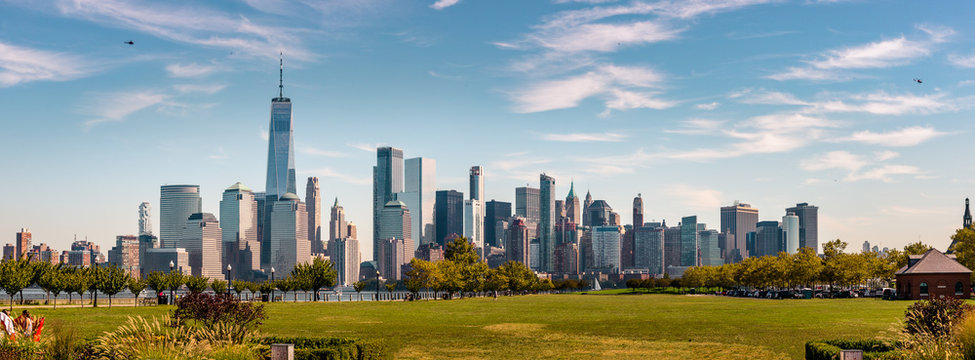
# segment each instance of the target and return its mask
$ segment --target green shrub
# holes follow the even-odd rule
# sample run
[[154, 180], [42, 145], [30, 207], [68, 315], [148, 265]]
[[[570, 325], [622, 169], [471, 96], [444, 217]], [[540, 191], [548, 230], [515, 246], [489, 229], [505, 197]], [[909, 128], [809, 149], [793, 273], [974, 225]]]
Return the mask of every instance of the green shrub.
[[964, 300], [952, 298], [946, 298], [944, 299], [933, 299], [929, 301], [922, 300], [914, 303], [906, 310], [905, 317], [905, 332], [909, 335], [917, 337], [923, 337], [928, 336], [937, 338], [950, 335], [956, 321], [961, 318], [974, 307], [970, 305], [966, 304]]
[[824, 340], [807, 342], [805, 348], [805, 358], [808, 360], [829, 360], [838, 359], [841, 350], [848, 349], [858, 349], [864, 351], [864, 359], [880, 360], [881, 359], [896, 358], [898, 348], [900, 344], [897, 342], [891, 342], [869, 339], [835, 339], [833, 340]]
[[388, 359], [393, 358], [384, 341], [380, 340], [362, 340], [347, 338], [323, 338], [301, 337], [266, 337], [258, 340], [258, 351], [266, 357], [270, 355], [270, 344], [295, 344], [295, 360], [317, 360], [321, 359], [336, 360], [363, 360]]

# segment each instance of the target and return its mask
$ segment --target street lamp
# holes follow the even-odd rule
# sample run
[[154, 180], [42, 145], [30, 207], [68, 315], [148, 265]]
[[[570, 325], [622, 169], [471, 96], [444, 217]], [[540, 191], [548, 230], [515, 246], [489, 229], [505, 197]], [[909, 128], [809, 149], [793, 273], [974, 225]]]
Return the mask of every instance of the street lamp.
[[270, 270], [271, 270], [271, 280], [272, 290], [271, 297], [270, 301], [273, 302], [274, 300], [274, 288], [277, 286], [274, 284], [275, 278], [275, 270], [273, 266], [272, 266]]
[[[170, 292], [169, 303], [172, 304], [174, 293], [173, 287], [170, 287]], [[175, 265], [173, 261], [171, 260], [169, 263], [170, 271], [170, 275], [171, 275], [174, 269]]]
[[379, 291], [380, 283], [379, 285], [380, 279], [380, 272], [378, 269], [376, 272], [376, 300], [379, 301], [380, 289]]
[[232, 268], [231, 264], [228, 264], [226, 269], [227, 271], [228, 284], [227, 291], [227, 295], [231, 294], [230, 293], [231, 286], [230, 285], [232, 284], [231, 273]]

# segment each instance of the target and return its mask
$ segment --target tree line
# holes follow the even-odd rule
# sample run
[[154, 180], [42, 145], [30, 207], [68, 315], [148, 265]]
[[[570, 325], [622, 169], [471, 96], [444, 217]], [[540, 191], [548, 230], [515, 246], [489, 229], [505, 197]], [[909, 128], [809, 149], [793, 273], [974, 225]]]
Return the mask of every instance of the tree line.
[[231, 290], [239, 297], [247, 290], [252, 294], [269, 294], [275, 290], [280, 291], [285, 295], [292, 291], [296, 302], [298, 291], [313, 292], [315, 302], [319, 299], [318, 292], [324, 288], [329, 288], [335, 285], [336, 273], [331, 262], [317, 258], [310, 263], [298, 264], [286, 278], [274, 281], [254, 282], [239, 280], [234, 280], [229, 283], [225, 280], [185, 275], [178, 271], [162, 272], [151, 272], [143, 278], [133, 277], [125, 270], [115, 265], [80, 267], [62, 264], [53, 265], [45, 262], [30, 262], [25, 259], [17, 260], [7, 260], [0, 262], [0, 288], [9, 296], [11, 309], [17, 295], [20, 294], [20, 302], [23, 303], [23, 289], [36, 285], [45, 292], [49, 304], [52, 295], [56, 309], [58, 296], [63, 293], [68, 295], [70, 304], [75, 293], [82, 298], [86, 291], [91, 297], [92, 303], [97, 306], [96, 298], [98, 293], [108, 295], [110, 307], [113, 297], [126, 289], [137, 295], [148, 288], [159, 292], [179, 290], [185, 286], [190, 293], [200, 293], [209, 289], [216, 293], [225, 293]]
[[848, 244], [838, 239], [824, 244], [822, 258], [811, 248], [801, 248], [795, 255], [782, 252], [775, 256], [749, 257], [738, 263], [715, 266], [700, 266], [687, 269], [681, 277], [681, 285], [687, 287], [712, 287], [725, 289], [737, 287], [760, 288], [784, 288], [811, 287], [817, 285], [825, 285], [849, 287], [859, 285], [878, 287], [889, 286], [894, 279], [894, 273], [907, 264], [909, 255], [921, 255], [932, 248], [920, 242], [910, 244], [902, 250], [893, 249], [883, 253], [876, 252], [848, 253], [844, 252]]

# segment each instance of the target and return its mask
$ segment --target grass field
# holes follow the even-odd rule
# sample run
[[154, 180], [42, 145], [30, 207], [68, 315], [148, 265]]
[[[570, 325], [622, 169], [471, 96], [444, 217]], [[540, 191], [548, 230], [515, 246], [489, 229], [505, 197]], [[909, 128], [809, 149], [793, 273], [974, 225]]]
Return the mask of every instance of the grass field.
[[[566, 294], [417, 302], [276, 303], [268, 306], [269, 319], [261, 329], [263, 334], [293, 336], [333, 336], [387, 339], [396, 348], [396, 358], [567, 358], [748, 359], [801, 359], [805, 342], [813, 339], [852, 337], [870, 338], [891, 336], [909, 303], [866, 299], [802, 300], [770, 300], [705, 296], [653, 295], [590, 295]], [[113, 329], [131, 315], [165, 315], [172, 307], [100, 308], [36, 309], [39, 314], [47, 317], [50, 325], [76, 327], [86, 336]]]

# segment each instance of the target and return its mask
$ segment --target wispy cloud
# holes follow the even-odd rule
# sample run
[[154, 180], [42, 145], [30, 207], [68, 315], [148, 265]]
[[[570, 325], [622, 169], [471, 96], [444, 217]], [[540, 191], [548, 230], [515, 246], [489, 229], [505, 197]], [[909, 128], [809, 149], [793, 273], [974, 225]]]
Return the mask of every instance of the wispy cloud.
[[930, 114], [956, 111], [970, 107], [970, 98], [952, 98], [947, 92], [941, 92], [925, 95], [917, 95], [909, 93], [899, 94], [891, 94], [884, 91], [857, 94], [839, 93], [822, 93], [812, 100], [802, 100], [791, 94], [773, 91], [747, 89], [733, 93], [729, 97], [745, 104], [790, 105], [801, 107], [800, 112], [807, 114], [846, 113], [865, 113], [880, 115]]
[[875, 132], [867, 130], [855, 132], [849, 137], [840, 139], [840, 141], [848, 141], [857, 142], [874, 145], [878, 145], [894, 147], [904, 147], [915, 146], [935, 138], [949, 133], [938, 131], [932, 127], [914, 126], [888, 132]]
[[455, 5], [461, 1], [459, 0], [439, 0], [434, 3], [435, 4], [430, 5], [430, 7], [436, 10], [442, 10], [448, 7]]
[[88, 127], [106, 122], [121, 121], [132, 114], [151, 107], [165, 103], [170, 97], [167, 95], [155, 91], [147, 90], [146, 91], [128, 92], [123, 92], [107, 94], [101, 94], [92, 98], [101, 100], [98, 100], [88, 103], [81, 111], [90, 114], [93, 118], [84, 122], [84, 126]]
[[0, 42], [0, 87], [8, 87], [24, 83], [36, 81], [65, 81], [80, 78], [88, 75], [94, 71], [89, 62], [75, 55], [47, 51], [12, 45]]
[[829, 50], [812, 60], [805, 61], [808, 66], [804, 67], [790, 67], [785, 71], [767, 77], [776, 80], [792, 80], [796, 79], [817, 80], [838, 80], [851, 76], [839, 71], [846, 70], [885, 68], [906, 65], [911, 63], [920, 58], [929, 56], [936, 45], [945, 41], [955, 33], [952, 29], [919, 25], [915, 28], [926, 35], [922, 38], [909, 39], [903, 35], [899, 37], [865, 44], [837, 49]]
[[302, 153], [315, 156], [327, 157], [332, 158], [344, 158], [349, 156], [348, 154], [343, 152], [326, 150], [313, 147], [302, 147], [300, 150]]
[[195, 63], [183, 64], [176, 63], [165, 66], [167, 71], [171, 77], [182, 78], [202, 77], [211, 73], [218, 68], [214, 65], [203, 65]]
[[718, 102], [710, 102], [712, 103], [707, 103], [699, 104], [695, 105], [696, 108], [701, 110], [705, 110], [709, 111], [717, 109], [720, 105], [720, 103]]
[[685, 209], [696, 211], [707, 211], [721, 207], [722, 194], [720, 191], [713, 189], [696, 187], [685, 184], [673, 184], [665, 187], [666, 191], [664, 193], [666, 197], [670, 198], [671, 203], [683, 204]]
[[659, 87], [663, 77], [652, 69], [641, 67], [628, 67], [609, 65], [604, 65], [586, 73], [559, 80], [545, 81], [528, 86], [526, 89], [515, 92], [510, 96], [516, 103], [514, 111], [520, 113], [529, 113], [576, 107], [582, 101], [591, 97], [602, 97], [607, 110], [623, 110], [639, 108], [664, 109], [674, 106], [676, 102], [655, 98], [660, 92], [647, 90]]
[[842, 180], [850, 182], [865, 180], [876, 180], [884, 182], [892, 182], [897, 175], [913, 175], [917, 177], [924, 174], [917, 166], [893, 164], [877, 164], [896, 157], [897, 153], [887, 152], [875, 153], [872, 158], [843, 151], [833, 151], [827, 153], [814, 156], [800, 162], [800, 168], [806, 171], [821, 171], [835, 169], [847, 170], [847, 174]]
[[345, 183], [356, 185], [368, 185], [372, 183], [372, 177], [358, 177], [330, 168], [322, 168], [303, 172], [303, 173], [320, 177], [337, 179]]
[[671, 133], [689, 135], [702, 135], [719, 133], [725, 123], [724, 121], [704, 119], [691, 119], [682, 122], [683, 127], [675, 129], [665, 129], [664, 132]]
[[950, 54], [948, 57], [949, 62], [956, 66], [966, 68], [975, 68], [975, 54], [966, 55]]
[[428, 74], [433, 77], [448, 80], [459, 81], [464, 79], [464, 77], [463, 76], [455, 75], [448, 75], [440, 73], [433, 71], [429, 71]]
[[225, 152], [222, 146], [218, 147], [216, 152], [209, 155], [208, 156], [209, 159], [214, 160], [223, 160], [228, 158], [229, 157]]
[[377, 148], [382, 147], [387, 145], [383, 143], [349, 143], [348, 146], [364, 151], [369, 152], [375, 152]]
[[263, 128], [260, 128], [258, 133], [259, 137], [265, 141], [268, 141], [269, 139], [269, 131], [266, 129], [262, 127]]
[[304, 48], [299, 37], [295, 35], [299, 30], [289, 28], [263, 25], [255, 22], [244, 16], [226, 13], [192, 3], [179, 6], [166, 3], [144, 1], [94, 0], [60, 0], [56, 5], [60, 13], [64, 16], [80, 18], [106, 25], [139, 31], [173, 41], [208, 47], [225, 49], [257, 57], [276, 57], [278, 51], [286, 51], [291, 59], [311, 60], [315, 55]]
[[623, 134], [610, 132], [606, 132], [604, 133], [579, 133], [557, 134], [545, 134], [540, 138], [547, 141], [568, 142], [622, 142], [627, 136]]
[[219, 92], [226, 88], [226, 85], [220, 84], [214, 84], [210, 85], [202, 84], [177, 84], [172, 87], [178, 92], [181, 93], [202, 93], [211, 95]]

